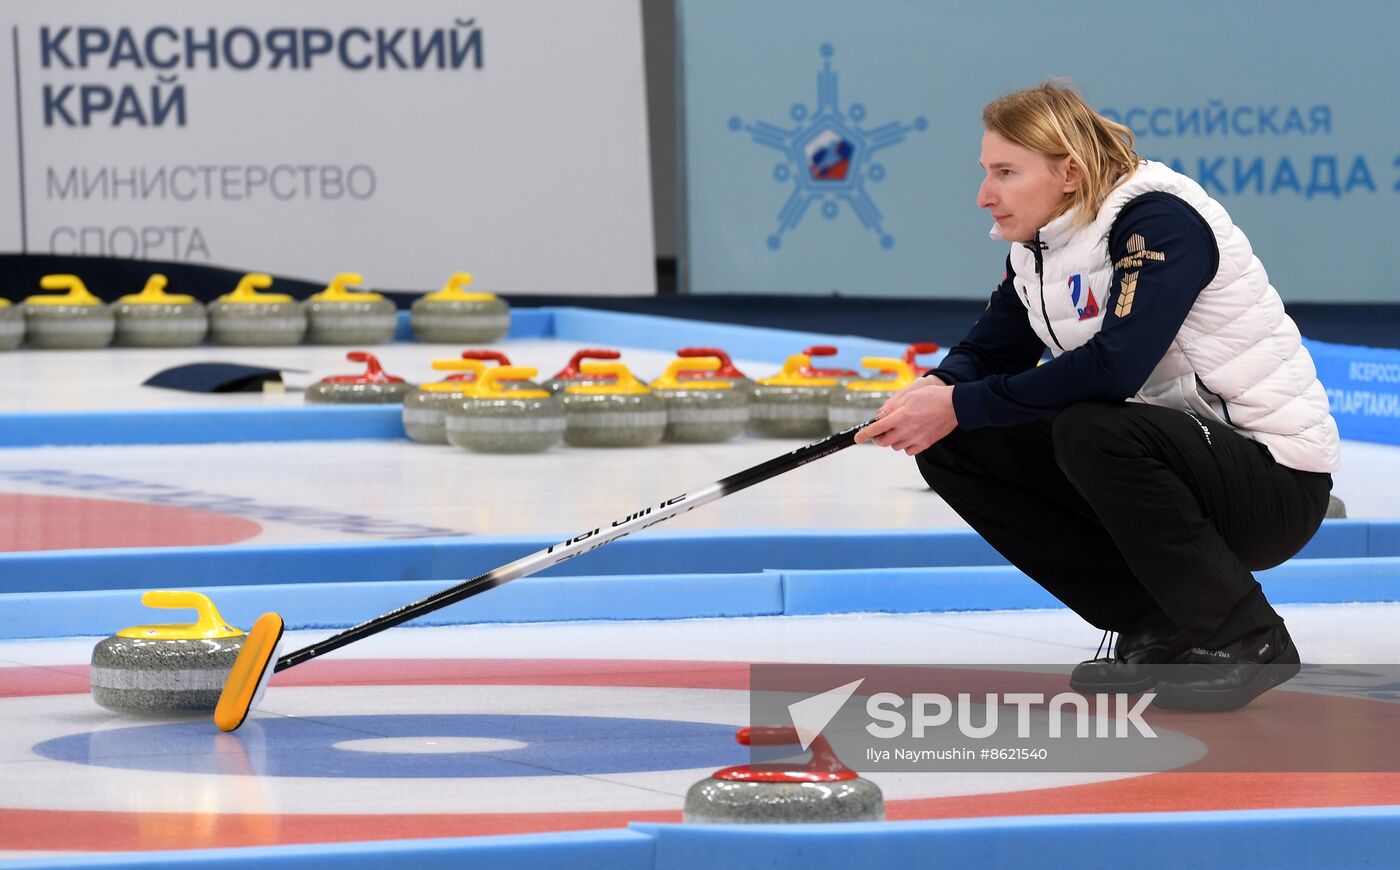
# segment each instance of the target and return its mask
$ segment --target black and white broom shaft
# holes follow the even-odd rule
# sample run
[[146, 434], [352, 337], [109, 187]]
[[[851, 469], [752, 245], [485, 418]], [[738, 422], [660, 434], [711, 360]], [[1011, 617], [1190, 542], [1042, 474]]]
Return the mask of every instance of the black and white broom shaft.
[[689, 511], [851, 446], [856, 433], [869, 423], [862, 423], [730, 476], [690, 493], [682, 494], [636, 512], [607, 526], [601, 526], [560, 543], [535, 552], [452, 587], [345, 630], [312, 645], [282, 656], [274, 665], [273, 672], [279, 672], [359, 640], [520, 578], [534, 574], [567, 560]]

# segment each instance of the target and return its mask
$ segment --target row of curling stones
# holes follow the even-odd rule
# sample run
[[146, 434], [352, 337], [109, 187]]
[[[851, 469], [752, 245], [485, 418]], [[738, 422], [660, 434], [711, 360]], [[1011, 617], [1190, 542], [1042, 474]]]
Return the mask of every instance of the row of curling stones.
[[[682, 817], [686, 823], [742, 824], [787, 823], [818, 823], [883, 821], [886, 817], [881, 789], [844, 765], [834, 753], [825, 737], [819, 734], [809, 744], [810, 759], [802, 764], [739, 765], [722, 769], [688, 789]], [[735, 735], [739, 743], [746, 746], [778, 746], [801, 745], [794, 728], [742, 728]]]
[[326, 288], [299, 303], [288, 294], [259, 292], [273, 285], [273, 278], [268, 274], [254, 273], [244, 276], [234, 291], [219, 297], [209, 308], [210, 336], [216, 344], [240, 346], [275, 346], [294, 345], [306, 341], [312, 344], [377, 344], [391, 341], [397, 329], [397, 307], [379, 293], [352, 290], [352, 286], [363, 282], [363, 277], [355, 273], [340, 273], [334, 276]]
[[[238, 346], [274, 346], [299, 344], [377, 344], [391, 341], [398, 327], [397, 306], [380, 294], [349, 289], [364, 279], [356, 273], [338, 273], [324, 290], [299, 303], [288, 294], [260, 292], [274, 283], [270, 274], [245, 274], [234, 290], [217, 298], [207, 309], [191, 295], [165, 293], [168, 278], [154, 273], [140, 293], [123, 296], [109, 306], [93, 294], [77, 275], [48, 275], [41, 278], [40, 288], [63, 293], [30, 295], [20, 307], [0, 298], [0, 350], [13, 350], [25, 342], [39, 349], [93, 349], [112, 345], [138, 347], [185, 347], [197, 345], [209, 336], [216, 344]], [[441, 291], [423, 296], [414, 303], [411, 319], [416, 339], [429, 342], [471, 343], [493, 341], [509, 331], [509, 306], [491, 293], [468, 293], [462, 288], [473, 279], [469, 273], [455, 273]]]
[[874, 378], [848, 382], [843, 388], [833, 390], [827, 407], [829, 431], [834, 434], [873, 418], [877, 412], [896, 392], [914, 381], [915, 377], [908, 363], [900, 359], [868, 357], [862, 359], [861, 365], [876, 372]]
[[206, 712], [214, 710], [223, 685], [242, 646], [244, 633], [226, 622], [208, 597], [192, 591], [150, 591], [143, 594], [142, 603], [149, 607], [167, 609], [193, 609], [199, 614], [196, 623], [142, 625], [125, 628], [97, 644], [93, 651], [90, 672], [90, 689], [95, 702], [112, 711], [149, 716]]

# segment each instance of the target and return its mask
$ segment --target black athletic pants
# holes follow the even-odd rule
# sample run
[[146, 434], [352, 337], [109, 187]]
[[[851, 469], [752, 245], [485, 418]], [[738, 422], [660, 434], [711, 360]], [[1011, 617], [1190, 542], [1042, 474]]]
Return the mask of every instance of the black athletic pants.
[[1189, 632], [1197, 644], [1218, 648], [1260, 627], [1282, 622], [1250, 571], [1275, 566], [1295, 554], [1314, 535], [1326, 511], [1331, 484], [1330, 474], [1299, 471], [1277, 464], [1264, 446], [1239, 435], [1226, 425], [1206, 422], [1185, 412], [1137, 403], [1083, 403], [1066, 409], [1053, 419], [1005, 427], [957, 430], [916, 457], [926, 482], [1004, 557], [1094, 626], [1121, 632], [1169, 624]]

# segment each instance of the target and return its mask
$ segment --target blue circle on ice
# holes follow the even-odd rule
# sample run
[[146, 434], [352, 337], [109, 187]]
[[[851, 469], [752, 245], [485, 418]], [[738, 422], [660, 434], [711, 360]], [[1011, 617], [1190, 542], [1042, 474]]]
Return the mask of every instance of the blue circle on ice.
[[[161, 723], [70, 735], [41, 742], [33, 750], [51, 760], [129, 770], [285, 777], [362, 778], [417, 777], [422, 778], [587, 775], [719, 767], [747, 762], [747, 750], [734, 741], [735, 726], [680, 721], [624, 718], [521, 715], [411, 714], [254, 719], [232, 735], [225, 735], [206, 720]], [[374, 741], [380, 739], [388, 751], [373, 751]], [[423, 752], [413, 752], [414, 742], [422, 742]]]

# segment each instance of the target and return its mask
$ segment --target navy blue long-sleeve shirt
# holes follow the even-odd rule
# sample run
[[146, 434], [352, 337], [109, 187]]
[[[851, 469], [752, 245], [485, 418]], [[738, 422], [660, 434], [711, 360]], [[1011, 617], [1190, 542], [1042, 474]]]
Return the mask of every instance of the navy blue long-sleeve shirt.
[[1135, 394], [1167, 351], [1198, 296], [1217, 272], [1219, 252], [1210, 226], [1194, 209], [1172, 194], [1153, 192], [1135, 198], [1124, 206], [1109, 233], [1109, 251], [1115, 263], [1127, 255], [1127, 240], [1135, 233], [1149, 239], [1166, 256], [1140, 271], [1130, 312], [1121, 318], [1114, 312], [1125, 270], [1116, 267], [1101, 329], [1084, 344], [1038, 366], [1046, 347], [1029, 323], [1025, 306], [1018, 300], [1009, 256], [1005, 275], [983, 314], [939, 366], [928, 373], [954, 385], [953, 402], [959, 426], [967, 429], [1013, 424], [1055, 415], [1064, 408], [1081, 401], [1123, 401]]

